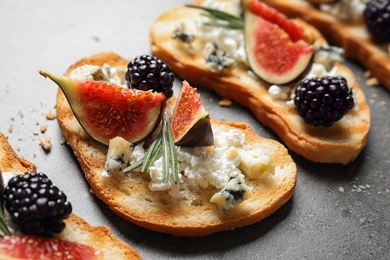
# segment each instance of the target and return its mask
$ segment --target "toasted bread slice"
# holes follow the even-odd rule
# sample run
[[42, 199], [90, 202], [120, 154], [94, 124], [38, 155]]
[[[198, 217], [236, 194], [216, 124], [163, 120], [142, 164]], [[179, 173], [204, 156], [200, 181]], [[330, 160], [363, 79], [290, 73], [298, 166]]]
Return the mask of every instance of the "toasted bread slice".
[[[107, 147], [90, 138], [83, 130], [75, 118], [63, 93], [58, 90], [56, 107], [58, 123], [68, 143], [73, 150], [95, 195], [104, 202], [117, 214], [126, 220], [152, 230], [182, 236], [199, 236], [252, 224], [257, 222], [269, 216], [290, 199], [293, 194], [296, 182], [296, 167], [284, 146], [277, 142], [257, 136], [248, 125], [240, 123], [229, 123], [212, 120], [212, 124], [217, 124], [223, 127], [237, 129], [245, 133], [247, 142], [252, 144], [257, 143], [263, 147], [271, 156], [276, 168], [276, 174], [268, 180], [246, 180], [247, 185], [253, 187], [253, 195], [232, 209], [225, 211], [220, 211], [216, 205], [210, 202], [211, 196], [219, 190], [210, 188], [206, 189], [192, 188], [188, 190], [187, 200], [174, 199], [164, 191], [151, 191], [148, 186], [149, 182], [148, 175], [136, 172], [128, 174], [117, 174], [109, 178], [101, 176], [106, 161]], [[80, 65], [86, 64], [102, 66], [105, 62], [112, 67], [119, 67], [124, 66], [129, 62], [112, 53], [101, 53], [81, 60], [70, 67], [65, 74], [69, 74], [71, 70]]]
[[344, 21], [332, 15], [321, 10], [316, 6], [305, 0], [291, 0], [287, 1], [281, 0], [262, 0], [266, 3], [290, 17], [297, 17], [301, 18], [317, 28], [329, 41], [341, 47], [345, 50], [346, 57], [356, 60], [363, 64], [381, 84], [390, 89], [390, 60], [389, 44], [380, 44], [372, 40], [371, 36], [368, 31], [365, 24], [362, 20], [355, 22]]
[[[103, 259], [141, 259], [141, 258], [137, 251], [115, 236], [109, 228], [104, 226], [91, 226], [86, 221], [72, 213], [65, 221], [66, 227], [63, 232], [55, 236], [62, 239], [90, 246], [96, 250], [101, 250], [103, 253]], [[26, 160], [19, 157], [12, 148], [4, 135], [0, 132], [0, 168], [2, 172], [10, 172], [16, 175], [18, 174], [22, 174], [28, 171], [36, 172], [36, 168], [34, 164]]]
[[[172, 37], [179, 26], [193, 23], [200, 17], [202, 11], [181, 6], [162, 14], [154, 23], [151, 30], [151, 36], [152, 52], [171, 66], [176, 75], [188, 81], [192, 84], [213, 89], [221, 96], [235, 101], [249, 108], [260, 122], [266, 125], [276, 132], [288, 148], [314, 162], [347, 164], [356, 158], [366, 143], [370, 125], [370, 112], [363, 93], [356, 80], [353, 73], [346, 67], [336, 62], [338, 73], [346, 78], [349, 86], [353, 88], [356, 98], [356, 109], [351, 110], [339, 121], [330, 127], [317, 127], [304, 123], [303, 119], [296, 112], [294, 107], [287, 106], [285, 102], [273, 99], [268, 92], [269, 84], [250, 74], [247, 67], [238, 66], [230, 72], [212, 73], [206, 66], [205, 59], [202, 54], [204, 43], [196, 37], [190, 47], [177, 40]], [[306, 35], [311, 35], [316, 45], [327, 42], [316, 29], [302, 21], [296, 20], [304, 29]], [[216, 0], [215, 2], [224, 3], [228, 9], [237, 11], [238, 1]], [[205, 1], [195, 1], [194, 5], [201, 5]]]

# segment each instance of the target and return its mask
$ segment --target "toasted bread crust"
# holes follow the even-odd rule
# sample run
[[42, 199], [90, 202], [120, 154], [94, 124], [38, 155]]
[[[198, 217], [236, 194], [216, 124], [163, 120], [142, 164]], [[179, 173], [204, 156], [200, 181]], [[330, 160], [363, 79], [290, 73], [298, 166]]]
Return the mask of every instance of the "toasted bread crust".
[[[103, 253], [103, 259], [141, 259], [141, 258], [137, 251], [116, 237], [108, 227], [102, 226], [91, 226], [83, 219], [72, 213], [65, 221], [66, 227], [62, 233], [55, 236], [57, 237], [66, 240], [88, 245], [97, 250], [101, 250]], [[28, 171], [31, 172], [35, 172], [36, 168], [33, 163], [19, 157], [12, 148], [4, 135], [0, 131], [0, 168], [2, 172], [11, 172], [15, 174], [22, 174]]]
[[388, 50], [388, 44], [379, 44], [373, 41], [363, 21], [355, 23], [350, 23], [339, 19], [322, 11], [315, 6], [304, 0], [291, 0], [287, 1], [281, 0], [261, 0], [279, 10], [283, 13], [290, 17], [299, 17], [318, 28], [329, 41], [341, 47], [345, 50], [346, 57], [354, 59], [361, 63], [386, 87], [390, 89], [390, 60], [390, 54]]
[[33, 163], [18, 156], [12, 148], [8, 142], [6, 136], [2, 133], [0, 131], [0, 168], [1, 172], [11, 172], [15, 174], [19, 174], [27, 172], [27, 171], [34, 172], [36, 171], [36, 167]]
[[[353, 88], [356, 96], [358, 110], [351, 110], [339, 121], [329, 128], [312, 126], [304, 123], [303, 119], [297, 114], [294, 108], [286, 106], [284, 102], [273, 100], [268, 93], [269, 84], [261, 80], [250, 76], [246, 68], [238, 67], [229, 72], [223, 73], [212, 73], [206, 68], [204, 59], [202, 55], [201, 46], [196, 40], [191, 44], [193, 48], [191, 52], [185, 51], [181, 43], [171, 37], [180, 23], [190, 22], [199, 17], [200, 11], [182, 6], [169, 11], [160, 16], [153, 25], [150, 35], [153, 53], [169, 64], [176, 75], [188, 81], [192, 84], [213, 89], [221, 96], [235, 101], [249, 108], [260, 122], [268, 126], [277, 133], [284, 143], [292, 150], [314, 162], [347, 164], [356, 158], [366, 143], [370, 125], [370, 112], [363, 93], [353, 74], [347, 67], [337, 64], [338, 72], [347, 79], [349, 86]], [[319, 32], [313, 27], [302, 21], [298, 21], [304, 29], [307, 35], [312, 35], [315, 39], [315, 44], [326, 42]], [[196, 5], [203, 1], [196, 1]]]
[[103, 252], [103, 259], [129, 259], [141, 259], [139, 253], [130, 246], [121, 240], [116, 237], [111, 230], [111, 229], [105, 226], [93, 226], [89, 225], [86, 221], [76, 215], [72, 213], [65, 221], [66, 225], [66, 229], [56, 237], [66, 240], [78, 242], [83, 244], [88, 245]]
[[[252, 224], [257, 222], [272, 214], [291, 198], [296, 184], [296, 167], [284, 146], [275, 141], [262, 138], [256, 135], [248, 125], [240, 123], [226, 123], [212, 120], [212, 124], [217, 124], [229, 128], [239, 129], [245, 133], [249, 143], [258, 142], [271, 154], [274, 162], [277, 166], [277, 172], [274, 179], [267, 184], [261, 181], [247, 180], [247, 184], [253, 187], [253, 196], [234, 208], [226, 212], [219, 211], [216, 205], [209, 201], [211, 197], [216, 191], [212, 189], [199, 190], [194, 188], [190, 192], [203, 202], [199, 205], [193, 205], [189, 202], [175, 200], [165, 192], [153, 192], [148, 188], [149, 180], [142, 173], [118, 174], [108, 178], [101, 176], [106, 159], [107, 147], [98, 143], [87, 136], [74, 117], [63, 93], [59, 90], [57, 96], [57, 102], [56, 106], [58, 123], [68, 143], [72, 148], [95, 195], [107, 204], [117, 214], [125, 219], [148, 229], [183, 236], [199, 236]], [[83, 59], [78, 65], [85, 63], [101, 65], [107, 63], [111, 66], [123, 66], [123, 63], [111, 58], [117, 54], [105, 53]], [[97, 57], [101, 57], [102, 61], [97, 61]], [[74, 64], [70, 68], [75, 68]]]

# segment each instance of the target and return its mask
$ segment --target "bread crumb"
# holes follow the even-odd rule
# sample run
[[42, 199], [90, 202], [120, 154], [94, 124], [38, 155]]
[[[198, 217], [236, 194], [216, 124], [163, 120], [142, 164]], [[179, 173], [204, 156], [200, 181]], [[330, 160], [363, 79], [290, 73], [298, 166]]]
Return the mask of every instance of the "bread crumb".
[[40, 132], [42, 133], [46, 132], [47, 128], [47, 126], [46, 125], [42, 125], [41, 127], [40, 125]]
[[8, 129], [8, 132], [11, 133], [12, 133], [13, 129], [13, 125], [10, 125]]
[[15, 149], [17, 150], [15, 151], [19, 151], [18, 152], [22, 149], [19, 147]]
[[65, 138], [66, 137], [62, 137], [60, 144], [63, 145], [67, 143], [67, 142]]
[[364, 72], [364, 76], [367, 78], [370, 78], [372, 75], [371, 71], [368, 70]]
[[219, 106], [224, 107], [231, 107], [233, 103], [230, 99], [223, 98], [225, 99], [220, 100], [218, 103]]
[[54, 120], [56, 117], [56, 113], [52, 110], [48, 111], [46, 114], [46, 118], [49, 120]]
[[375, 78], [373, 77], [366, 80], [366, 85], [369, 86], [376, 86], [380, 84], [378, 80]]
[[46, 135], [44, 136], [43, 136], [39, 138], [40, 142], [40, 144], [45, 151], [49, 152], [51, 149], [51, 137]]
[[378, 80], [379, 79], [377, 79], [372, 75], [371, 71], [368, 70], [364, 72], [364, 75], [367, 80], [366, 81], [366, 85], [369, 86], [376, 86], [380, 84]]
[[355, 185], [355, 184], [351, 187], [354, 187], [350, 190], [353, 192], [363, 192], [367, 191], [371, 188], [369, 184], [363, 185]]

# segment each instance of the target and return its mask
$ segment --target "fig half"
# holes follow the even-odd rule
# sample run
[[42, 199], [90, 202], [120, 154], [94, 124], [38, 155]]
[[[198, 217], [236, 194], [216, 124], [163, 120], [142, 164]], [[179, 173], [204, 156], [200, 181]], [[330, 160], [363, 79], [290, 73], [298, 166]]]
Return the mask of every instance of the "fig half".
[[41, 75], [48, 77], [60, 86], [66, 97], [76, 118], [85, 131], [94, 139], [108, 146], [109, 140], [118, 136], [124, 138], [127, 142], [136, 143], [142, 141], [152, 134], [161, 121], [165, 105], [165, 96], [161, 93], [126, 88], [102, 81], [76, 81], [70, 78], [46, 72], [40, 71]]
[[183, 81], [183, 85], [176, 104], [175, 107], [172, 118], [171, 123], [172, 134], [175, 144], [179, 146], [209, 146], [214, 144], [214, 138], [211, 126], [209, 114], [205, 109], [201, 101], [200, 96], [197, 92], [196, 88], [191, 87], [187, 81]]
[[304, 72], [311, 62], [314, 51], [314, 47], [305, 42], [303, 29], [298, 25], [276, 10], [257, 0], [243, 0], [244, 20], [244, 32], [245, 42], [249, 65], [255, 74], [264, 80], [272, 84], [283, 84], [288, 83], [295, 79]]

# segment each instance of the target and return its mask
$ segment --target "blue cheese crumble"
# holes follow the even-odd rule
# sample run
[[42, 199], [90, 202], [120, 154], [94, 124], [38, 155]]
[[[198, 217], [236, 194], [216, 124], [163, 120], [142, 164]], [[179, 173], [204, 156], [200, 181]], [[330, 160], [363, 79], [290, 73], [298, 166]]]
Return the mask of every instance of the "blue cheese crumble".
[[105, 166], [102, 176], [109, 176], [113, 172], [119, 172], [124, 170], [128, 165], [130, 161], [132, 152], [132, 144], [121, 137], [116, 137], [109, 140], [109, 144]]
[[110, 82], [119, 86], [126, 86], [125, 77], [126, 69], [120, 68], [111, 67], [107, 64], [105, 64], [101, 67], [99, 66], [86, 64], [78, 67], [74, 69], [74, 70], [70, 72], [69, 77], [75, 80], [82, 81], [90, 80]]

